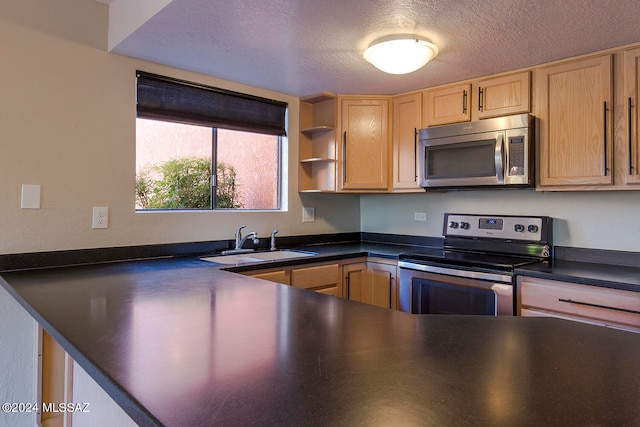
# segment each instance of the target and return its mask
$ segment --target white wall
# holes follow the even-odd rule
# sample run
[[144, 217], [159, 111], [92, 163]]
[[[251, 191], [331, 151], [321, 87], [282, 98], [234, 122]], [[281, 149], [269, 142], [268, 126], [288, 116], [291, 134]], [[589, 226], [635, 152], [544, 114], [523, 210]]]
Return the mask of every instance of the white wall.
[[[94, 0], [24, 1], [0, 0], [0, 37], [2, 98], [0, 112], [0, 254], [132, 245], [231, 239], [237, 227], [244, 224], [266, 237], [273, 228], [279, 228], [281, 235], [300, 235], [352, 231], [359, 231], [359, 201], [357, 196], [341, 195], [339, 207], [333, 199], [318, 195], [300, 196], [297, 192], [299, 102], [297, 98], [181, 70], [107, 53], [107, 6]], [[284, 101], [289, 104], [288, 178], [292, 184], [286, 191], [289, 212], [241, 212], [134, 213], [135, 169], [135, 69], [157, 73]], [[41, 210], [20, 209], [21, 184], [38, 184], [42, 185]], [[91, 230], [92, 206], [108, 206], [110, 210], [110, 228], [106, 230]], [[301, 219], [302, 203], [316, 208], [316, 222], [302, 224]]]
[[[441, 193], [371, 195], [361, 196], [361, 231], [442, 237], [443, 213], [464, 213], [528, 215], [543, 215], [553, 217], [555, 221], [555, 245], [564, 246], [632, 251], [640, 251], [640, 192], [635, 191], [619, 192], [536, 192], [532, 190], [498, 190], [494, 191], [464, 191]], [[414, 222], [414, 212], [427, 212], [427, 222]]]

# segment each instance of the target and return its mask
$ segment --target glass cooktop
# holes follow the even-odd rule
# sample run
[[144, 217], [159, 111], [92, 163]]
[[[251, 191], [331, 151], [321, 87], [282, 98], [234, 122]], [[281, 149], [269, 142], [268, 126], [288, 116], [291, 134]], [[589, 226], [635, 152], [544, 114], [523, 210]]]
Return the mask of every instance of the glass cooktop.
[[541, 259], [532, 257], [518, 256], [501, 254], [470, 252], [451, 250], [435, 249], [401, 254], [399, 257], [400, 260], [422, 264], [437, 264], [450, 266], [454, 267], [457, 266], [469, 268], [473, 267], [498, 270], [511, 272], [517, 268], [526, 265], [542, 261]]

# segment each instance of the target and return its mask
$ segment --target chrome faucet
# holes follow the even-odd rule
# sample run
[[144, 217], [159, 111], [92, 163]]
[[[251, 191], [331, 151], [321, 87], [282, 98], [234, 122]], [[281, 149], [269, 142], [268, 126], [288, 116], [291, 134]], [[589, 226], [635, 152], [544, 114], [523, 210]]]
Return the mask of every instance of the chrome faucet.
[[247, 227], [244, 225], [239, 227], [235, 234], [235, 251], [242, 250], [242, 247], [250, 237], [255, 245], [259, 243], [256, 232], [251, 232], [244, 236], [242, 236], [242, 229]]
[[278, 229], [274, 229], [271, 233], [270, 240], [270, 249], [271, 251], [275, 251], [276, 249], [276, 241], [275, 234], [278, 233]]
[[239, 227], [235, 233], [235, 242], [234, 249], [226, 250], [222, 251], [222, 255], [228, 255], [232, 254], [245, 253], [254, 251], [254, 249], [241, 249], [247, 240], [252, 239], [254, 244], [258, 244], [259, 242], [256, 232], [250, 232], [243, 236], [242, 233], [242, 229], [247, 227], [244, 225]]
[[254, 244], [258, 244], [259, 240], [256, 232], [250, 232], [243, 236], [239, 243], [239, 244], [236, 248], [236, 250], [241, 250], [245, 242], [250, 238], [251, 238]]

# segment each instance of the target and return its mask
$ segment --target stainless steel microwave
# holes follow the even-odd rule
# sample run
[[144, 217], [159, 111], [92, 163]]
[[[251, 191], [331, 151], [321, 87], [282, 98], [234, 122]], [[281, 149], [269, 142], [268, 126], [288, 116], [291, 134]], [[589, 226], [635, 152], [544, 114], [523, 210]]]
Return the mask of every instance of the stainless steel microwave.
[[423, 129], [419, 130], [419, 185], [427, 189], [436, 188], [505, 187], [503, 188], [530, 187], [534, 185], [534, 117], [528, 114], [523, 114]]

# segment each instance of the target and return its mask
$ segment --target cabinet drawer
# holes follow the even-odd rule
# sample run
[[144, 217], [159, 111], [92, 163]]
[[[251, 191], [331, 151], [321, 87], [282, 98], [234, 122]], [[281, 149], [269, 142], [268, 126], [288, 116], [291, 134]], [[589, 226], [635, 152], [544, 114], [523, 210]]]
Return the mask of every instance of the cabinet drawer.
[[336, 287], [340, 279], [340, 268], [339, 264], [332, 264], [320, 266], [296, 269], [291, 271], [291, 284], [296, 287], [307, 289], [318, 289], [332, 287]]
[[606, 324], [628, 325], [636, 328], [640, 327], [640, 293], [628, 291], [604, 288], [540, 279], [530, 279], [521, 277], [519, 282], [520, 302], [522, 307], [538, 308], [547, 311], [562, 313], [572, 316], [603, 321]]
[[259, 273], [249, 274], [253, 277], [273, 282], [289, 285], [289, 278], [285, 270], [278, 270], [276, 271], [268, 271]]
[[327, 295], [336, 296], [342, 296], [339, 294], [339, 290], [337, 286], [334, 286], [330, 287], [318, 289], [315, 292]]

